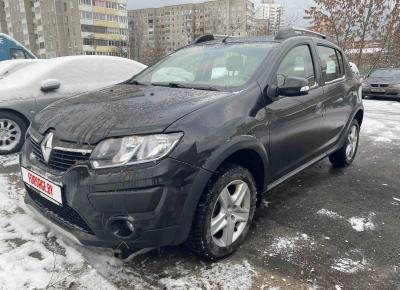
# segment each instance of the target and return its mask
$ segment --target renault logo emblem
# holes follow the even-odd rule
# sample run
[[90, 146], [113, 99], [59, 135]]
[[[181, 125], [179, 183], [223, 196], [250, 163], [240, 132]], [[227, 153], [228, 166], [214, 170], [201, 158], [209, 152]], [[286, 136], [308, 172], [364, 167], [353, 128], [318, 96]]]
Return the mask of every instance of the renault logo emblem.
[[53, 136], [54, 136], [53, 132], [51, 132], [46, 135], [41, 144], [41, 149], [43, 157], [45, 162], [48, 163], [51, 155], [53, 143]]

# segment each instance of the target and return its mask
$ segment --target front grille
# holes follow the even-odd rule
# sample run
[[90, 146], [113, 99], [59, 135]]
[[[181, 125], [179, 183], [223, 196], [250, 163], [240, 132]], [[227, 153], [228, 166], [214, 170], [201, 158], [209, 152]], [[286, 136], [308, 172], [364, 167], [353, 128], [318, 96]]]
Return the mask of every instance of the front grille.
[[389, 87], [389, 84], [371, 84], [371, 87], [375, 87], [376, 88], [380, 87], [385, 88]]
[[50, 156], [49, 162], [47, 164], [45, 161], [42, 153], [40, 144], [30, 137], [30, 139], [32, 146], [32, 151], [39, 161], [49, 167], [59, 171], [65, 171], [67, 170], [76, 164], [80, 162], [84, 162], [89, 160], [91, 154], [86, 154], [79, 152], [68, 151], [59, 149], [53, 149]]
[[48, 213], [55, 219], [71, 229], [75, 229], [94, 235], [93, 231], [89, 227], [87, 224], [80, 216], [77, 212], [67, 205], [59, 206], [55, 204], [43, 197], [37, 192], [29, 187], [26, 186], [26, 189], [31, 199], [43, 210]]

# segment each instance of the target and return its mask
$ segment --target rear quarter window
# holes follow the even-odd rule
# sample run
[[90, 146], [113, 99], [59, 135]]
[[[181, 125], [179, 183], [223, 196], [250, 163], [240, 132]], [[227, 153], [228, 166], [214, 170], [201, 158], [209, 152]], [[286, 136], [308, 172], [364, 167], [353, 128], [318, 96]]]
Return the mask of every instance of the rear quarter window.
[[336, 50], [336, 53], [338, 58], [339, 64], [341, 75], [342, 76], [346, 75], [345, 74], [345, 70], [344, 59], [342, 53], [340, 51]]
[[[333, 48], [319, 45], [320, 46], [317, 46], [318, 53], [323, 67], [322, 69], [325, 82], [329, 82], [334, 81], [341, 78], [343, 75], [342, 71], [344, 69], [343, 67], [343, 58], [341, 57], [342, 58], [341, 62], [340, 62], [338, 58], [337, 50]], [[340, 65], [340, 63], [342, 63], [342, 65]]]

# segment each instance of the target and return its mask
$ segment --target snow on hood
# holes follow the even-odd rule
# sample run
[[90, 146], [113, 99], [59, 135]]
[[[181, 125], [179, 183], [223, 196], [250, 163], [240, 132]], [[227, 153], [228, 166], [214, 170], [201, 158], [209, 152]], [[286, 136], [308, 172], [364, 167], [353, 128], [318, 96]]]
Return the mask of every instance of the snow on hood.
[[44, 135], [50, 129], [55, 130], [55, 136], [60, 139], [78, 143], [94, 144], [105, 138], [138, 134], [158, 133], [162, 132], [172, 123], [185, 115], [222, 97], [230, 95], [232, 93], [189, 89], [147, 86], [141, 86], [126, 84], [121, 84], [98, 91], [83, 95], [62, 100], [48, 107], [37, 115], [32, 123], [32, 128]]

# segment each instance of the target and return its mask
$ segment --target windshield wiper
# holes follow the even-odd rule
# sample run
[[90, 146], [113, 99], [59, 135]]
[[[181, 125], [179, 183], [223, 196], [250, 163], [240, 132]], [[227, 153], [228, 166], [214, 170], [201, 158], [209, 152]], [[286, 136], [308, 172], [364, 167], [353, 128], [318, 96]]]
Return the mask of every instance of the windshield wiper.
[[173, 82], [169, 82], [167, 83], [151, 83], [151, 85], [156, 86], [161, 86], [175, 88], [180, 88], [191, 89], [202, 90], [215, 91], [219, 91], [217, 88], [209, 86], [201, 86], [190, 84], [184, 84]]
[[145, 85], [143, 86], [149, 85], [144, 83], [143, 83], [136, 80], [133, 80], [129, 82], [129, 84], [138, 85]]

